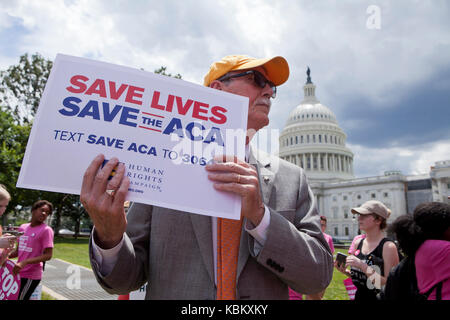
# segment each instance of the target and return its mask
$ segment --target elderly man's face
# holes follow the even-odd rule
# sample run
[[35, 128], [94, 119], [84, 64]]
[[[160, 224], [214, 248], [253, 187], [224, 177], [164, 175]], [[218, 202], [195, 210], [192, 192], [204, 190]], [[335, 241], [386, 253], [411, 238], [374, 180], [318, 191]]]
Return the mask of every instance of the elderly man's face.
[[[256, 130], [256, 131], [269, 124], [269, 117], [268, 117], [271, 105], [270, 96], [271, 98], [273, 92], [268, 84], [263, 88], [259, 87], [253, 80], [253, 75], [248, 75], [246, 76], [234, 78], [227, 82], [213, 81], [211, 87], [247, 97], [249, 98], [248, 123], [247, 128]], [[265, 70], [261, 67], [253, 69], [262, 73], [267, 78]], [[244, 70], [240, 70], [231, 73], [240, 73]]]

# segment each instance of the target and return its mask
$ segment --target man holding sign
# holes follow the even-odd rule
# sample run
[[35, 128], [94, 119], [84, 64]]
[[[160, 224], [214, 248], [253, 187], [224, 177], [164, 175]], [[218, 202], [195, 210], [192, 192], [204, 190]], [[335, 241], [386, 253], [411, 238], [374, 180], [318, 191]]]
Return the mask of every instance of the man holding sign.
[[235, 220], [205, 216], [149, 205], [134, 203], [126, 216], [123, 206], [130, 182], [125, 173], [125, 166], [116, 158], [112, 158], [102, 167], [104, 156], [99, 154], [91, 163], [84, 175], [80, 197], [95, 226], [90, 245], [91, 264], [98, 281], [107, 292], [125, 294], [149, 282], [146, 299], [288, 299], [288, 286], [299, 292], [314, 293], [324, 290], [330, 282], [332, 275], [332, 254], [320, 230], [320, 220], [313, 196], [302, 169], [278, 158], [251, 149], [248, 144], [254, 134], [269, 123], [270, 99], [276, 97], [276, 86], [283, 84], [289, 77], [289, 68], [285, 58], [258, 59], [234, 54], [212, 64], [204, 80], [204, 86], [248, 97], [247, 152], [246, 161], [233, 157], [216, 157], [215, 162], [206, 166], [209, 178], [218, 192], [235, 194], [241, 198], [241, 220]]

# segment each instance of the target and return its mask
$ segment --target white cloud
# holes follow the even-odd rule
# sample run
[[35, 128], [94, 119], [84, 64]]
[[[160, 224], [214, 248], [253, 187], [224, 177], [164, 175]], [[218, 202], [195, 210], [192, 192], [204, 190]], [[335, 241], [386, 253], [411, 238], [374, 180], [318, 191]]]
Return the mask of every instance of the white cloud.
[[417, 174], [421, 173], [428, 172], [431, 166], [435, 164], [436, 161], [450, 160], [450, 141], [439, 141], [441, 142], [432, 143], [428, 144], [424, 149], [415, 150], [416, 159], [412, 161], [410, 166], [412, 174]]
[[354, 167], [355, 173], [358, 177], [383, 175], [385, 171], [396, 170], [400, 170], [404, 175], [421, 174], [428, 173], [430, 169], [437, 161], [450, 160], [450, 140], [444, 141], [433, 142], [413, 147], [371, 148], [358, 145], [347, 145], [354, 154]]
[[[416, 3], [377, 1], [381, 9], [382, 24], [380, 30], [370, 30], [366, 28], [366, 9], [369, 3], [359, 2], [340, 1], [333, 4], [326, 2], [312, 2], [308, 5], [291, 6], [284, 2], [285, 19], [291, 22], [281, 42], [289, 45], [283, 46], [293, 63], [293, 68], [303, 71], [307, 64], [311, 65], [313, 77], [325, 90], [320, 93], [323, 101], [332, 101], [339, 97], [351, 98], [356, 95], [362, 95], [387, 108], [403, 97], [400, 95], [408, 88], [428, 77], [441, 68], [449, 65], [450, 47], [450, 34], [447, 22], [442, 22], [445, 15], [439, 7], [444, 8], [447, 4], [428, 1]], [[304, 75], [302, 71], [299, 78], [303, 81]]]

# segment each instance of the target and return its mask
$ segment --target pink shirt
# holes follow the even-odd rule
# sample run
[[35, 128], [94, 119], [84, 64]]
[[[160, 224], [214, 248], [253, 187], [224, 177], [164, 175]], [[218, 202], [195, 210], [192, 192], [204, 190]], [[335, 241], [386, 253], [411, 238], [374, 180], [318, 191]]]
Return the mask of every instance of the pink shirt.
[[355, 236], [349, 248], [348, 253], [351, 255], [355, 255], [355, 252], [357, 248], [356, 244], [360, 238], [361, 240], [367, 236], [365, 234], [361, 234], [356, 236]]
[[299, 293], [295, 291], [290, 288], [289, 289], [289, 300], [303, 300], [302, 298], [302, 294]]
[[[53, 248], [53, 230], [44, 223], [35, 227], [31, 227], [29, 222], [20, 226], [19, 230], [25, 232], [19, 239], [18, 262], [31, 258], [41, 256], [45, 248]], [[23, 278], [38, 280], [42, 278], [43, 268], [43, 263], [41, 262], [36, 264], [29, 264], [21, 270], [20, 275]]]
[[[419, 247], [415, 257], [416, 273], [418, 285], [420, 293], [424, 293], [431, 289], [436, 284], [443, 281], [442, 292], [442, 300], [450, 300], [450, 241], [440, 240], [427, 240]], [[434, 289], [427, 300], [435, 300], [436, 298], [435, 290]]]
[[331, 236], [325, 233], [323, 233], [325, 240], [327, 240], [327, 241], [332, 253], [334, 253], [334, 249], [333, 240]]

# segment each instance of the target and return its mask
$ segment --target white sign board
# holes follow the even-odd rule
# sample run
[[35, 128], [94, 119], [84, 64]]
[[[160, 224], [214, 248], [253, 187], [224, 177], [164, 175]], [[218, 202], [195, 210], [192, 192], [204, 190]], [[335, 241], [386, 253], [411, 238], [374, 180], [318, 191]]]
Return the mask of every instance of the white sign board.
[[80, 194], [83, 175], [90, 162], [100, 153], [104, 154], [106, 160], [116, 156], [125, 166], [130, 185], [127, 200], [205, 215], [236, 219], [240, 217], [240, 198], [235, 195], [220, 192], [214, 189], [204, 167], [216, 155], [226, 154], [245, 159], [245, 133], [247, 124], [248, 98], [205, 87], [184, 81], [131, 68], [59, 54], [56, 58], [34, 121], [17, 185], [19, 187], [74, 194]]
[[142, 286], [141, 287], [141, 288], [137, 290], [133, 291], [129, 293], [129, 300], [145, 300], [145, 296], [147, 291], [147, 284], [146, 284]]

